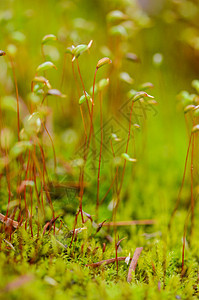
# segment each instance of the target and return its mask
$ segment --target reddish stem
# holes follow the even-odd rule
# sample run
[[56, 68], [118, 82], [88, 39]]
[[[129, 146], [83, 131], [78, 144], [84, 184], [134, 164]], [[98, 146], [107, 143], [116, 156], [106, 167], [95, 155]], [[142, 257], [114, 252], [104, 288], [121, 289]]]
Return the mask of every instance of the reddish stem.
[[[30, 225], [31, 235], [33, 238], [33, 231], [32, 224], [33, 208], [33, 194], [32, 196], [33, 192], [32, 187], [30, 187], [30, 195], [31, 209], [29, 223]], [[29, 177], [31, 181], [32, 173], [32, 169], [30, 166], [29, 171]], [[34, 162], [33, 160], [32, 165]]]
[[63, 68], [61, 80], [60, 89], [61, 90], [63, 85], [65, 73], [66, 57], [66, 52], [64, 55], [63, 66]]
[[[25, 183], [24, 190], [24, 201], [25, 205], [26, 217], [25, 228], [27, 231], [27, 226], [28, 214], [28, 210], [26, 198], [26, 185]], [[28, 160], [26, 170], [25, 177], [25, 181], [27, 181], [27, 177], [29, 169], [30, 159], [30, 151], [29, 149]]]
[[70, 248], [71, 248], [74, 238], [75, 234], [75, 230], [77, 223], [78, 216], [80, 212], [80, 209], [76, 214], [74, 225], [72, 239], [71, 238]]
[[79, 65], [78, 59], [76, 59], [77, 66], [79, 75], [82, 85], [83, 90], [86, 100], [87, 105], [90, 118], [91, 118], [90, 107], [89, 106], [87, 97], [85, 88], [81, 73]]
[[94, 93], [95, 87], [96, 75], [98, 70], [97, 66], [95, 72], [94, 76], [93, 85], [92, 101], [91, 113], [91, 117], [90, 120], [91, 118], [90, 130], [88, 142], [87, 149], [87, 155], [89, 151], [90, 140], [91, 142], [91, 136], [93, 128], [93, 120], [94, 104]]
[[184, 275], [184, 263], [185, 251], [186, 235], [188, 225], [189, 217], [191, 210], [190, 208], [187, 214], [187, 217], [186, 218], [184, 227], [183, 240], [182, 256], [182, 264], [181, 277], [185, 276]]
[[103, 123], [102, 106], [102, 95], [100, 91], [100, 118], [101, 134], [100, 148], [99, 159], [98, 172], [97, 183], [97, 194], [96, 211], [96, 218], [98, 219], [99, 202], [99, 193], [100, 181], [100, 177], [101, 161], [102, 152], [103, 138]]
[[[133, 111], [134, 101], [132, 101], [130, 116], [129, 123], [129, 128], [127, 141], [126, 148], [126, 153], [128, 152], [129, 140], [130, 140], [131, 126], [132, 113]], [[119, 195], [121, 191], [124, 178], [125, 171], [126, 165], [126, 161], [125, 159], [123, 167], [122, 176], [120, 184], [119, 193]]]
[[[9, 166], [10, 165], [6, 164], [6, 177], [8, 189], [8, 203], [7, 207], [6, 218], [8, 217], [9, 205], [10, 205], [11, 195], [11, 190], [10, 181]], [[6, 156], [7, 154], [7, 146], [6, 148]]]
[[193, 173], [194, 165], [193, 167], [194, 153], [194, 135], [193, 133], [192, 144], [191, 160], [191, 232], [190, 236], [192, 237], [194, 228], [194, 202], [193, 187]]
[[20, 122], [19, 107], [19, 97], [18, 88], [16, 76], [15, 71], [14, 64], [12, 59], [10, 56], [10, 60], [12, 69], [13, 75], [15, 86], [16, 91], [17, 107], [17, 123], [18, 137], [18, 141], [20, 141]]
[[109, 188], [104, 196], [100, 202], [101, 205], [105, 199], [113, 186], [114, 183], [118, 173], [118, 167], [117, 167], [115, 175], [111, 184]]
[[181, 186], [179, 191], [177, 200], [173, 211], [171, 217], [171, 218], [168, 226], [170, 230], [171, 226], [171, 225], [174, 217], [179, 205], [180, 201], [181, 194], [184, 184], [186, 172], [188, 160], [189, 153], [191, 144], [192, 134], [191, 135], [189, 139], [189, 143], [188, 147], [185, 161], [185, 165], [183, 175]]
[[56, 171], [56, 156], [55, 149], [52, 137], [51, 136], [44, 123], [43, 121], [42, 124], [45, 130], [46, 131], [49, 138], [50, 139], [53, 150], [54, 160], [54, 168]]

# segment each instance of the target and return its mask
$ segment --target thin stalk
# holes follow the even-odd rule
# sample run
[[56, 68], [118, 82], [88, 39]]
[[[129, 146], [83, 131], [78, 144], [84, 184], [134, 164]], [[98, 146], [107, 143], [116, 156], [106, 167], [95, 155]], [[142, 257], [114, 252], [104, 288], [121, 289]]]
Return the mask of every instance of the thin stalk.
[[187, 214], [185, 221], [184, 230], [183, 237], [183, 241], [182, 256], [182, 264], [181, 273], [181, 277], [185, 276], [184, 275], [184, 262], [185, 252], [186, 236], [188, 224], [189, 218], [191, 211], [191, 207], [190, 207]]
[[10, 57], [11, 66], [14, 80], [16, 93], [17, 107], [17, 127], [18, 137], [18, 141], [20, 141], [20, 121], [19, 106], [19, 97], [18, 88], [17, 81], [16, 77], [14, 64], [12, 58]]
[[75, 234], [75, 230], [77, 223], [78, 216], [80, 212], [79, 210], [76, 214], [74, 225], [72, 239], [71, 238], [70, 248], [71, 248], [74, 238]]
[[[42, 147], [39, 142], [38, 143], [42, 157], [43, 172], [41, 172], [41, 170], [38, 164], [36, 164], [36, 153], [34, 153], [34, 157], [35, 165], [37, 166], [40, 173], [42, 177], [42, 183], [43, 187], [42, 187], [44, 190], [46, 194], [47, 199], [52, 211], [52, 215], [54, 219], [55, 215], [54, 217], [54, 210], [52, 202], [49, 191], [48, 192], [48, 188], [45, 181], [45, 173], [47, 177], [48, 180], [47, 168], [46, 170], [45, 159], [44, 152], [42, 148]], [[54, 235], [55, 233], [55, 222], [54, 224]]]
[[90, 124], [91, 122], [90, 126], [90, 130], [88, 142], [87, 149], [87, 154], [89, 150], [90, 140], [91, 142], [91, 136], [93, 128], [93, 120], [94, 104], [94, 93], [95, 85], [96, 77], [98, 69], [99, 68], [96, 68], [94, 76], [93, 85], [92, 101], [91, 114], [91, 118], [90, 116], [91, 121]]
[[[35, 186], [35, 190], [37, 198], [38, 208], [41, 209], [41, 204], [39, 196], [39, 193], [37, 188], [36, 173], [36, 166], [37, 165], [33, 164], [33, 169], [32, 167], [33, 173], [33, 177]], [[44, 206], [43, 209], [44, 211]]]
[[32, 193], [33, 195], [32, 191], [33, 193], [32, 188], [31, 186], [30, 188], [30, 195], [31, 207], [30, 218], [29, 223], [30, 225], [31, 235], [33, 238], [33, 232], [32, 223], [33, 209], [33, 200]]
[[[82, 85], [83, 90], [86, 100], [88, 110], [90, 119], [91, 127], [90, 129], [91, 131], [89, 135], [89, 137], [92, 133], [93, 135], [93, 149], [95, 149], [95, 138], [94, 134], [93, 117], [93, 112], [92, 114], [93, 106], [94, 97], [94, 93], [93, 91], [92, 102], [92, 107], [90, 112], [90, 109], [87, 97], [85, 88], [83, 80], [80, 69], [78, 59], [76, 59], [77, 67], [79, 75]], [[93, 150], [93, 155], [95, 159], [95, 155]], [[88, 145], [90, 145], [90, 141], [89, 141]], [[94, 85], [95, 87], [95, 82]], [[97, 67], [96, 69], [98, 69]], [[90, 139], [90, 137], [88, 138]], [[87, 148], [89, 148], [88, 146]], [[94, 79], [95, 81], [95, 78]]]
[[37, 139], [37, 140], [41, 154], [42, 159], [43, 171], [42, 173], [39, 163], [38, 164], [38, 160], [36, 163], [37, 156], [36, 158], [36, 150], [34, 147], [34, 155], [35, 165], [36, 165], [41, 176], [43, 175], [41, 174], [46, 174], [46, 175], [48, 179], [48, 175], [45, 162], [45, 158], [44, 151], [40, 143], [39, 144], [39, 139]]
[[[80, 185], [79, 200], [79, 209], [81, 210], [82, 222], [84, 221], [83, 217], [82, 206], [82, 202], [84, 187], [83, 188], [84, 176], [84, 166], [82, 171], [82, 169], [80, 169], [80, 174], [79, 181]], [[84, 156], [85, 158], [86, 152], [87, 134], [86, 129], [85, 122], [83, 114], [83, 111], [80, 105], [80, 110], [82, 118], [84, 128], [85, 136], [85, 141]], [[81, 96], [80, 91], [76, 75], [75, 73], [73, 61], [72, 62], [72, 69], [75, 82], [78, 92], [79, 97]], [[77, 60], [77, 62], [78, 72], [81, 80], [85, 95], [86, 98], [86, 94], [83, 81], [80, 70], [79, 65]], [[79, 210], [76, 217], [76, 220], [74, 226], [73, 235], [70, 246], [71, 244], [72, 246], [73, 238], [74, 240], [75, 229], [77, 221], [78, 216], [79, 214]], [[89, 114], [90, 116], [90, 110], [89, 105], [88, 108]], [[88, 101], [87, 104], [88, 105]]]
[[100, 206], [102, 204], [109, 193], [111, 189], [112, 188], [116, 178], [118, 174], [118, 168], [120, 167], [117, 167], [115, 175], [109, 188], [104, 196], [100, 202]]
[[83, 213], [82, 206], [82, 202], [84, 190], [84, 165], [83, 167], [80, 171], [80, 186], [79, 201], [79, 213], [81, 213], [82, 223], [84, 223]]
[[74, 64], [72, 60], [72, 67], [73, 75], [75, 82], [78, 93], [79, 98], [81, 95], [81, 94], [78, 82], [75, 72], [74, 68]]
[[[129, 143], [131, 131], [131, 122], [133, 109], [134, 103], [134, 101], [132, 101], [130, 116], [129, 123], [129, 128], [127, 141], [126, 148], [126, 154], [128, 151]], [[119, 195], [121, 191], [124, 178], [124, 176], [126, 165], [126, 159], [124, 162], [122, 174], [120, 185], [119, 192]]]
[[80, 194], [80, 210], [82, 218], [82, 222], [83, 220], [82, 203], [82, 201], [84, 190], [84, 170], [86, 163], [89, 150], [90, 141], [91, 141], [92, 128], [93, 128], [92, 124], [93, 116], [94, 100], [94, 91], [95, 85], [96, 75], [98, 68], [96, 68], [94, 78], [93, 85], [93, 89], [92, 104], [90, 122], [90, 131], [87, 146], [87, 151], [85, 151], [84, 158], [84, 165], [82, 171], [81, 181]]
[[84, 128], [85, 135], [86, 137], [86, 141], [87, 139], [87, 135], [85, 122], [82, 108], [80, 105], [80, 110], [83, 124]]
[[[74, 68], [74, 64], [72, 60], [72, 67], [73, 75], [75, 82], [78, 93], [79, 98], [81, 95], [78, 82], [75, 72]], [[80, 104], [80, 111], [83, 123], [85, 135], [86, 137], [86, 142], [87, 140], [87, 135], [85, 121], [83, 113], [83, 110]]]
[[80, 194], [80, 210], [82, 218], [82, 222], [83, 220], [82, 203], [82, 201], [84, 190], [84, 170], [86, 163], [89, 150], [89, 147], [91, 139], [92, 130], [93, 126], [92, 125], [94, 105], [94, 92], [96, 77], [97, 72], [98, 68], [96, 68], [93, 83], [93, 88], [92, 103], [90, 123], [90, 131], [87, 146], [87, 151], [85, 151], [84, 160], [84, 165], [82, 171], [81, 181]]
[[64, 55], [63, 66], [62, 75], [61, 79], [60, 90], [61, 90], [63, 85], [65, 73], [66, 57], [66, 52]]
[[51, 142], [52, 147], [53, 151], [54, 159], [54, 169], [56, 172], [56, 156], [54, 144], [51, 136], [44, 123], [43, 121], [42, 124]]
[[191, 144], [192, 134], [191, 135], [189, 139], [189, 143], [188, 147], [185, 161], [185, 165], [183, 175], [181, 186], [179, 191], [177, 200], [173, 211], [169, 222], [168, 227], [170, 230], [172, 222], [179, 205], [180, 201], [180, 199], [182, 191], [184, 185], [186, 172], [188, 160], [189, 153]]
[[[18, 141], [20, 141], [20, 120], [19, 103], [19, 96], [17, 80], [15, 70], [14, 63], [11, 57], [9, 57], [11, 65], [14, 81], [16, 93], [17, 107], [17, 127]], [[19, 159], [21, 166], [21, 170], [23, 169], [23, 158], [21, 154], [19, 158]], [[19, 196], [19, 205], [20, 211], [19, 218], [21, 218], [21, 197], [20, 195], [16, 195]], [[20, 170], [19, 172], [19, 176], [18, 180], [20, 184], [21, 181], [21, 172]]]
[[[29, 222], [31, 233], [32, 238], [33, 236], [33, 231], [32, 224], [33, 208], [33, 197], [32, 193], [33, 195], [32, 187], [30, 187], [30, 202], [31, 206], [30, 217]], [[32, 169], [30, 166], [29, 171], [29, 178], [31, 181], [32, 173]], [[33, 160], [32, 165], [34, 162]], [[30, 151], [29, 152], [30, 154]]]
[[43, 194], [43, 178], [41, 181], [41, 192], [40, 193], [41, 197], [41, 201], [43, 210], [44, 218], [45, 220], [45, 210], [44, 205], [44, 201], [43, 197], [44, 199]]
[[[9, 205], [10, 207], [11, 193], [10, 178], [9, 166], [10, 165], [6, 164], [6, 169], [5, 167], [6, 171], [6, 177], [8, 189], [8, 203], [7, 207], [6, 218], [8, 217]], [[6, 157], [7, 155], [7, 146], [6, 148]]]
[[97, 194], [96, 211], [96, 217], [98, 220], [98, 216], [99, 204], [100, 204], [99, 201], [99, 193], [100, 181], [100, 177], [101, 161], [102, 152], [103, 138], [103, 122], [102, 105], [102, 96], [101, 91], [99, 95], [100, 97], [100, 119], [101, 135], [100, 147], [99, 160], [98, 168], [97, 185]]
[[115, 155], [112, 142], [112, 139], [110, 139], [111, 148], [113, 155], [114, 159], [115, 157]]
[[194, 227], [194, 209], [195, 203], [194, 203], [193, 186], [193, 174], [194, 166], [193, 162], [194, 158], [194, 135], [193, 133], [192, 144], [191, 161], [191, 232], [190, 236], [192, 239]]
[[[89, 135], [89, 139], [90, 139], [90, 135], [93, 134], [93, 139], [94, 147], [95, 149], [95, 139], [94, 134], [93, 119], [92, 112], [91, 113], [90, 109], [87, 97], [85, 88], [83, 80], [80, 69], [79, 64], [78, 58], [77, 60], [76, 58], [76, 62], [79, 75], [83, 90], [86, 100], [88, 110], [90, 119], [91, 127], [91, 131]], [[89, 147], [87, 145], [87, 152]], [[85, 145], [87, 142], [87, 137], [86, 140]], [[94, 97], [94, 96], [93, 94], [92, 101]], [[90, 140], [88, 144], [89, 146], [90, 142]], [[92, 107], [91, 109], [92, 111]], [[94, 152], [93, 153], [94, 155]], [[86, 154], [85, 155], [86, 157]]]
[[90, 109], [88, 102], [88, 101], [85, 88], [83, 80], [80, 69], [78, 59], [76, 59], [76, 62], [78, 71], [82, 86], [83, 90], [86, 100], [87, 105], [90, 118], [91, 118], [91, 114]]
[[[117, 186], [116, 187], [117, 200], [116, 205], [113, 211], [113, 223], [116, 224], [116, 220], [117, 210], [119, 205], [120, 199], [120, 194], [122, 187], [126, 165], [126, 159], [124, 162], [122, 174], [119, 190], [118, 187], [118, 182], [116, 181]], [[126, 154], [128, 151], [129, 144], [131, 129], [131, 121], [133, 109], [134, 103], [132, 100], [131, 113], [130, 111], [129, 128], [127, 141], [126, 148]], [[114, 226], [115, 240], [115, 247], [117, 270], [117, 274], [118, 272], [118, 268], [117, 255], [117, 251], [116, 244], [117, 246], [116, 240], [116, 236], [117, 230], [116, 226]]]
[[47, 94], [44, 94], [41, 104], [41, 106], [44, 102], [47, 96]]
[[[94, 102], [94, 91], [95, 85], [96, 75], [98, 68], [96, 68], [94, 78], [93, 84], [93, 88], [92, 105], [91, 112], [90, 114], [90, 110], [89, 106], [88, 106], [90, 117], [90, 130], [88, 142], [87, 147], [87, 151], [85, 151], [84, 156], [84, 165], [80, 173], [80, 184], [79, 203], [79, 209], [76, 215], [74, 225], [73, 233], [70, 245], [71, 248], [74, 239], [75, 233], [75, 229], [77, 222], [78, 216], [81, 212], [82, 222], [83, 224], [84, 222], [82, 206], [82, 202], [84, 191], [84, 170], [86, 163], [87, 157], [89, 150], [89, 148], [91, 137], [93, 125], [92, 127], [92, 121]], [[84, 85], [79, 66], [78, 61], [77, 59], [77, 66], [80, 78], [83, 88], [86, 99], [87, 99]], [[87, 142], [87, 135], [86, 137], [85, 146]]]
[[[25, 184], [24, 191], [24, 201], [25, 205], [26, 219], [25, 226], [25, 230], [27, 230], [28, 213], [28, 210], [26, 196], [26, 186]], [[30, 151], [29, 149], [28, 160], [26, 170], [25, 177], [25, 181], [27, 181], [28, 171], [29, 171], [30, 159]]]

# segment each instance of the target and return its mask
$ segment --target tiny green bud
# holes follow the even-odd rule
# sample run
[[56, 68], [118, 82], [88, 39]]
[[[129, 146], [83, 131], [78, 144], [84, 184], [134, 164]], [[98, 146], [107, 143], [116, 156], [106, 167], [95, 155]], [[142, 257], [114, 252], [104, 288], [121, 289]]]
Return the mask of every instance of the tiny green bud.
[[48, 61], [46, 62], [45, 62], [38, 66], [36, 71], [38, 72], [45, 71], [49, 69], [56, 68], [54, 69], [58, 69], [56, 67], [52, 62]]
[[127, 53], [126, 55], [126, 59], [130, 60], [130, 61], [138, 63], [136, 62], [140, 62], [140, 60], [138, 56], [136, 54], [132, 53]]
[[145, 90], [153, 88], [154, 86], [151, 82], [147, 82], [142, 84], [139, 86], [139, 88], [140, 90], [145, 91]]
[[40, 94], [44, 94], [44, 92], [42, 88], [43, 88], [44, 84], [42, 83], [38, 83], [34, 85], [33, 90], [34, 93], [42, 95]]
[[33, 82], [44, 83], [50, 90], [52, 88], [49, 82], [49, 80], [42, 76], [36, 76], [35, 78], [34, 76]]
[[65, 53], [73, 55], [73, 53], [75, 48], [72, 44], [72, 46], [67, 48], [65, 51]]
[[145, 92], [141, 91], [142, 92], [138, 92], [134, 95], [133, 100], [135, 102], [141, 99], [142, 98], [147, 97], [153, 99], [154, 97], [150, 95]]
[[198, 131], [199, 131], [199, 124], [198, 124], [194, 126], [193, 125], [192, 132], [193, 133], [194, 133]]
[[188, 113], [188, 112], [193, 110], [195, 107], [195, 105], [187, 105], [184, 109], [184, 113]]
[[45, 35], [42, 40], [42, 45], [52, 41], [56, 41], [57, 39], [57, 37], [56, 36], [52, 34], [47, 34], [49, 35]]
[[137, 160], [133, 158], [129, 158], [131, 157], [126, 153], [122, 153], [121, 157], [122, 156], [125, 160], [132, 162], [136, 162]]
[[194, 99], [196, 95], [194, 94], [190, 94], [186, 91], [181, 91], [178, 96], [178, 99], [182, 102], [183, 106], [185, 106], [193, 104]]
[[107, 21], [109, 22], [113, 22], [122, 21], [128, 19], [128, 16], [126, 15], [122, 12], [118, 10], [116, 10], [109, 12], [107, 15]]
[[67, 96], [63, 94], [57, 89], [49, 89], [47, 93], [47, 95], [57, 96], [63, 98], [65, 98]]
[[73, 52], [73, 53], [75, 56], [76, 57], [77, 57], [88, 49], [88, 46], [86, 45], [81, 44], [83, 45], [79, 45], [76, 47], [75, 48]]
[[126, 72], [121, 72], [119, 75], [120, 80], [121, 80], [129, 84], [133, 84], [134, 81], [132, 77]]
[[72, 61], [74, 61], [76, 57], [77, 59], [83, 52], [84, 54], [84, 52], [89, 50], [91, 46], [93, 41], [91, 40], [88, 45], [83, 44], [79, 45], [74, 48], [69, 48], [69, 51], [71, 51], [71, 54], [75, 56], [73, 57]]
[[87, 100], [85, 99], [90, 100], [91, 100], [91, 99], [90, 95], [86, 92], [86, 98], [84, 93], [83, 95], [82, 95], [79, 100], [79, 104], [81, 104], [85, 102]]
[[117, 142], [121, 141], [121, 138], [118, 138], [116, 134], [114, 133], [112, 133], [110, 137], [112, 137], [110, 138]]
[[105, 58], [100, 59], [97, 64], [96, 68], [98, 69], [103, 66], [107, 64], [109, 64], [113, 62], [107, 57], [103, 57]]

